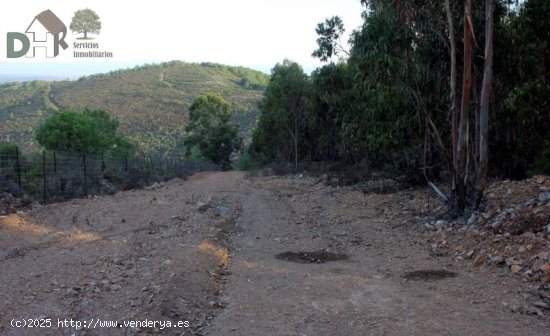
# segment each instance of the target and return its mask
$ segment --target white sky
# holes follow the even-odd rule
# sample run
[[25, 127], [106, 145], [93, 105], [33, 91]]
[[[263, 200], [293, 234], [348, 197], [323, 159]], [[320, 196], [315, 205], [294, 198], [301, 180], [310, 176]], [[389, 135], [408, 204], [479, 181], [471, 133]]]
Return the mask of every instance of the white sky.
[[[72, 58], [72, 47], [64, 51], [55, 59], [6, 59], [6, 33], [10, 31], [24, 32], [34, 16], [46, 9], [52, 10], [68, 27], [75, 11], [89, 7], [99, 15], [102, 23], [102, 30], [94, 42], [100, 43], [100, 50], [112, 51], [115, 58], [107, 60], [93, 60], [92, 67], [116, 67], [120, 64], [139, 64], [147, 62], [159, 62], [177, 59], [189, 62], [200, 62], [207, 61], [235, 65], [241, 65], [267, 71], [276, 63], [288, 58], [299, 63], [309, 72], [320, 64], [311, 54], [316, 47], [315, 25], [328, 17], [337, 15], [343, 18], [347, 34], [360, 25], [362, 8], [358, 0], [183, 0], [126, 1], [105, 0], [21, 0], [19, 1], [0, 1], [0, 73], [8, 74], [12, 71], [21, 71], [22, 64], [34, 69], [39, 65], [41, 71], [57, 71], [60, 65], [70, 63], [84, 64], [82, 60]], [[69, 31], [67, 41], [71, 46], [76, 36]]]

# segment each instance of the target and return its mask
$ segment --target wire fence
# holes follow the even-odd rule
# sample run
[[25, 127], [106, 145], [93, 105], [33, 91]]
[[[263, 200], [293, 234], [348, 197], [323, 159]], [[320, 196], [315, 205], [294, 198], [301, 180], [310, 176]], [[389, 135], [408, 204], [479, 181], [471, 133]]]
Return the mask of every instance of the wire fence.
[[99, 155], [86, 155], [56, 151], [45, 151], [35, 154], [23, 155], [18, 147], [13, 147], [8, 150], [4, 149], [0, 152], [0, 192], [6, 192], [18, 197], [25, 194], [43, 203], [57, 202], [89, 195], [112, 194], [118, 191], [144, 187], [155, 182], [166, 181], [176, 177], [185, 177], [197, 171], [218, 170], [218, 166], [207, 159], [196, 159], [184, 157], [160, 158], [139, 156], [122, 158]]

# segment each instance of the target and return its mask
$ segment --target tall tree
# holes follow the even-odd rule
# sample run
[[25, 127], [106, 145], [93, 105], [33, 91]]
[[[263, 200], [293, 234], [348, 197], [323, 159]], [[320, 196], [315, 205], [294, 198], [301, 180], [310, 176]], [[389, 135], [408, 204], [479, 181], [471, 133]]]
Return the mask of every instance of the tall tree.
[[316, 32], [319, 36], [317, 43], [319, 48], [312, 53], [312, 57], [316, 57], [325, 62], [332, 58], [333, 56], [337, 56], [341, 54], [345, 54], [349, 56], [349, 52], [341, 45], [341, 36], [345, 31], [343, 23], [340, 17], [334, 16], [335, 17], [327, 18], [324, 23], [319, 23], [316, 29]]
[[231, 168], [231, 155], [241, 148], [242, 141], [238, 135], [237, 127], [229, 124], [229, 120], [233, 115], [231, 105], [220, 96], [215, 94], [205, 94], [196, 98], [190, 108], [190, 114], [189, 123], [185, 130], [189, 133], [184, 143], [188, 146], [188, 155], [193, 147], [197, 147], [204, 156], [210, 159], [215, 163], [220, 165], [223, 169], [227, 169]]
[[457, 208], [459, 215], [464, 212], [466, 205], [466, 191], [468, 175], [468, 164], [467, 160], [468, 154], [469, 122], [469, 110], [472, 80], [472, 42], [474, 34], [473, 27], [472, 0], [465, 0], [464, 5], [464, 38], [463, 73], [463, 81], [461, 107], [458, 135], [457, 157], [456, 178]]
[[490, 116], [495, 115], [498, 110], [498, 117], [491, 117], [489, 135], [491, 139], [489, 145], [490, 157], [489, 172], [493, 175], [510, 177], [516, 179], [528, 177], [527, 171], [534, 169], [533, 162], [544, 150], [550, 152], [550, 99], [550, 42], [550, 0], [530, 0], [520, 2], [520, 6], [516, 6], [502, 19], [501, 1], [495, 1], [494, 20], [495, 24], [494, 41], [494, 77], [490, 97], [491, 108]]
[[378, 10], [379, 6], [380, 7], [382, 0], [360, 0], [360, 3], [368, 9], [370, 9], [374, 11]]
[[493, 74], [493, 24], [494, 0], [485, 0], [485, 49], [484, 72], [481, 95], [480, 106], [480, 122], [479, 137], [480, 141], [479, 146], [479, 163], [477, 179], [477, 188], [478, 196], [476, 201], [478, 204], [480, 200], [487, 183], [488, 163], [488, 146], [489, 126], [488, 128], [490, 94]]
[[450, 110], [451, 120], [451, 131], [452, 153], [453, 189], [455, 188], [455, 184], [457, 161], [457, 118], [457, 73], [456, 44], [454, 32], [454, 26], [452, 12], [450, 5], [450, 0], [445, 0], [445, 8], [447, 19], [450, 50], [451, 67], [450, 78], [450, 88], [451, 92], [450, 96], [451, 104]]
[[288, 159], [293, 158], [295, 170], [297, 169], [300, 154], [301, 134], [304, 127], [304, 121], [308, 118], [310, 95], [310, 85], [308, 77], [298, 63], [286, 60], [281, 64], [277, 64], [272, 70], [271, 77], [265, 92], [260, 107], [262, 114], [253, 138], [255, 145], [267, 159]]

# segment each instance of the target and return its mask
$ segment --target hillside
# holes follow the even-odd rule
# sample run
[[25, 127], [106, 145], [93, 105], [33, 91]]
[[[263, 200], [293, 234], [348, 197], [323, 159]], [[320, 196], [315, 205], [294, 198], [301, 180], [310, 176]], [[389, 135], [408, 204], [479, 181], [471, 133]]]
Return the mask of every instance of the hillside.
[[188, 115], [188, 108], [198, 95], [206, 93], [218, 93], [231, 103], [236, 113], [235, 122], [239, 124], [242, 134], [246, 136], [254, 124], [257, 113], [257, 104], [262, 94], [261, 90], [267, 81], [267, 74], [240, 67], [232, 67], [209, 63], [191, 64], [177, 61], [154, 65], [148, 65], [80, 78], [76, 81], [37, 81], [18, 83], [7, 83], [0, 85], [0, 140], [8, 140], [22, 145], [28, 150], [37, 150], [39, 146], [34, 139], [34, 130], [45, 118], [57, 109], [73, 109], [77, 110], [87, 107], [93, 109], [104, 109], [120, 121], [120, 130], [134, 141], [143, 152], [167, 152], [178, 146]]

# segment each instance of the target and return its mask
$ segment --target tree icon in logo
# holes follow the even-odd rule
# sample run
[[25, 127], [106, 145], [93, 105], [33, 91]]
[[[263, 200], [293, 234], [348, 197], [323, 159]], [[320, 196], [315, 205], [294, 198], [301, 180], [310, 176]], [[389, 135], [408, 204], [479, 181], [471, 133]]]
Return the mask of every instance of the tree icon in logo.
[[101, 24], [99, 16], [91, 9], [86, 8], [81, 10], [76, 11], [72, 19], [70, 26], [71, 31], [78, 33], [82, 33], [85, 35], [83, 37], [79, 37], [76, 39], [85, 39], [83, 40], [94, 39], [88, 37], [88, 33], [99, 34], [101, 28]]

